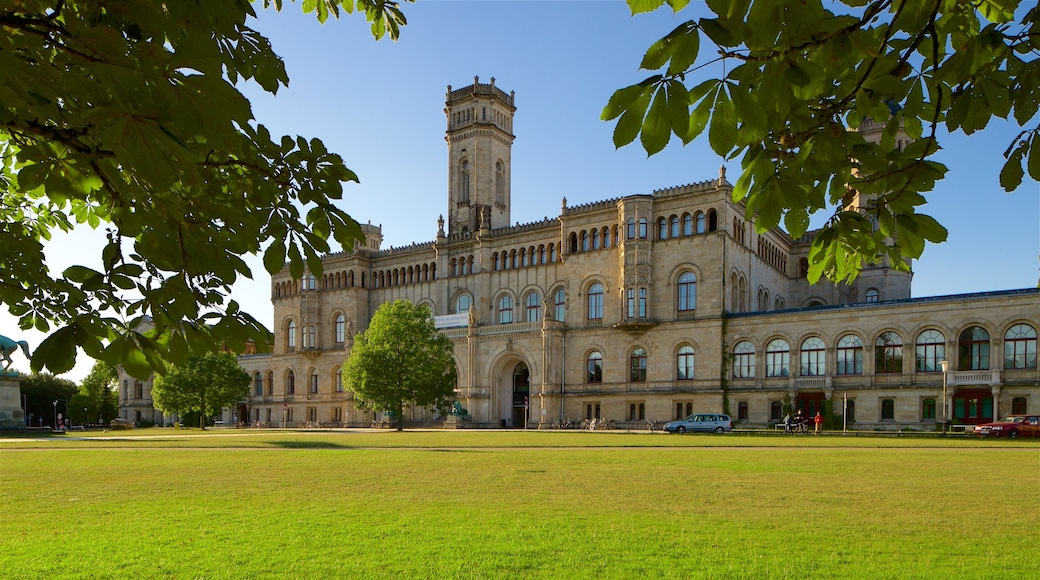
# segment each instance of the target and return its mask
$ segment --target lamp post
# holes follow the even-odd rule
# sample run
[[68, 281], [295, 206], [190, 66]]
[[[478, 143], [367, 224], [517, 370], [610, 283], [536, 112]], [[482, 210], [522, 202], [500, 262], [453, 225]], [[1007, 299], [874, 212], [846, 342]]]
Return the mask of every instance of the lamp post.
[[943, 379], [942, 406], [943, 410], [942, 421], [943, 419], [942, 428], [942, 433], [944, 437], [947, 433], [948, 419], [948, 410], [949, 412], [947, 401], [947, 377], [950, 361], [944, 360], [939, 363], [942, 369]]
[[55, 431], [57, 428], [57, 414], [56, 410], [58, 402], [58, 400], [54, 400], [53, 403], [53, 424]]
[[88, 421], [88, 415], [87, 417], [88, 409], [89, 408], [84, 407], [83, 409], [84, 413], [83, 424], [84, 429], [86, 429]]

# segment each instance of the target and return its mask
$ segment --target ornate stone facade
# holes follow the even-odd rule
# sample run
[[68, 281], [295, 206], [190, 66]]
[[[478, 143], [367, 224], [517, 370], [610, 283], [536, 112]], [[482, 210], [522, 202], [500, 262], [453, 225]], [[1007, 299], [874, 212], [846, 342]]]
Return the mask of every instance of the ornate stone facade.
[[[338, 375], [356, 332], [365, 330], [378, 305], [398, 298], [429, 305], [455, 345], [459, 400], [477, 426], [547, 426], [560, 419], [608, 418], [638, 428], [644, 419], [671, 420], [696, 411], [726, 411], [745, 425], [766, 426], [796, 406], [813, 415], [818, 408], [857, 429], [934, 428], [943, 417], [944, 375], [952, 424], [972, 424], [997, 414], [1040, 409], [1040, 379], [1036, 363], [1036, 333], [1040, 326], [1040, 291], [1034, 289], [917, 299], [910, 299], [910, 275], [883, 265], [868, 268], [853, 284], [808, 284], [805, 278], [811, 235], [795, 240], [777, 228], [759, 234], [731, 198], [732, 186], [724, 175], [697, 183], [575, 206], [563, 202], [558, 217], [510, 227], [510, 158], [514, 97], [492, 84], [447, 91], [449, 182], [448, 229], [441, 218], [434, 242], [381, 250], [382, 228], [364, 224], [365, 246], [324, 257], [324, 273], [294, 281], [286, 270], [272, 277], [275, 343], [273, 353], [240, 357], [240, 364], [255, 378], [248, 401], [239, 407], [238, 416], [270, 424], [311, 422], [348, 426], [370, 426], [373, 414], [358, 408]], [[436, 424], [435, 411], [412, 408], [406, 420]], [[940, 360], [950, 360], [950, 373], [942, 373]]]

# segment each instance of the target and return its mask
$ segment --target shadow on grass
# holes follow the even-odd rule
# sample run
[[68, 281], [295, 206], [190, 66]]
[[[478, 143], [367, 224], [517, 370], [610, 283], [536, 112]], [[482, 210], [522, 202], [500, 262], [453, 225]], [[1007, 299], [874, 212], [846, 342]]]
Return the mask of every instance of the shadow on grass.
[[305, 441], [274, 441], [269, 444], [288, 449], [354, 449], [354, 446], [343, 445], [335, 443], [331, 443], [326, 441], [315, 441], [311, 442]]

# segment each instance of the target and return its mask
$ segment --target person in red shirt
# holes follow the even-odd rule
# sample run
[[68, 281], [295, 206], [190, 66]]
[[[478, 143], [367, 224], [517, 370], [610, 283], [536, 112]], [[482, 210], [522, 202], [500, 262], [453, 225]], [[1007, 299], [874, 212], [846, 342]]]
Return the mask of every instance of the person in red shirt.
[[820, 413], [821, 412], [817, 412], [813, 419], [815, 424], [815, 434], [820, 434], [822, 430], [822, 426], [824, 419]]

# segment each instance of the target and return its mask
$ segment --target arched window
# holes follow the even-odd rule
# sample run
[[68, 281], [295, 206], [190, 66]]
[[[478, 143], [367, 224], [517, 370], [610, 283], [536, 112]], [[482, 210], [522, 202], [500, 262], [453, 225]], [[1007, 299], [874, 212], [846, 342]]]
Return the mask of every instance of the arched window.
[[694, 379], [694, 350], [690, 345], [685, 345], [679, 348], [677, 355], [677, 380], [690, 380]]
[[707, 211], [707, 232], [715, 232], [718, 228], [718, 219], [717, 212], [714, 208]]
[[582, 252], [587, 252], [589, 249], [589, 241], [588, 232], [583, 230], [580, 235], [581, 243], [580, 247]]
[[918, 335], [916, 343], [916, 372], [937, 372], [941, 371], [940, 361], [945, 360], [945, 338], [943, 334], [936, 330], [926, 330]]
[[309, 384], [310, 389], [310, 393], [314, 394], [318, 393], [319, 377], [318, 371], [316, 369], [311, 372]]
[[635, 222], [634, 218], [629, 218], [627, 222], [627, 229], [626, 238], [630, 240], [635, 238]]
[[293, 370], [289, 370], [286, 375], [286, 379], [285, 390], [286, 394], [290, 395], [295, 393], [295, 375]]
[[986, 330], [977, 326], [973, 326], [964, 330], [960, 335], [958, 345], [958, 370], [989, 370], [990, 342], [990, 336]]
[[498, 306], [499, 324], [511, 324], [513, 321], [513, 301], [511, 296], [507, 295], [504, 295], [499, 299]]
[[263, 381], [261, 373], [258, 371], [255, 372], [253, 377], [254, 387], [254, 396], [263, 396]]
[[496, 272], [502, 269], [501, 260], [499, 253], [495, 251], [492, 258], [493, 264], [493, 268]]
[[591, 231], [591, 246], [593, 250], [598, 250], [600, 246], [599, 230], [595, 229]]
[[640, 218], [639, 223], [639, 239], [645, 239], [648, 237], [647, 218]]
[[563, 322], [565, 321], [565, 292], [563, 288], [558, 288], [554, 294], [554, 318], [556, 321]]
[[679, 312], [688, 312], [696, 309], [696, 276], [691, 272], [685, 272], [678, 278], [678, 301], [677, 308]]
[[274, 395], [274, 374], [272, 370], [267, 373], [266, 386], [266, 395]]
[[520, 251], [521, 267], [528, 267], [528, 256], [526, 248], [522, 248]]
[[638, 316], [642, 319], [646, 319], [648, 315], [648, 292], [647, 288], [639, 288], [638, 295], [639, 295], [638, 312]]
[[892, 373], [902, 373], [902, 342], [901, 338], [898, 334], [891, 332], [884, 332], [876, 339], [875, 346], [875, 372], [879, 374]]
[[601, 352], [595, 351], [590, 353], [587, 359], [587, 383], [602, 383], [603, 363], [603, 358]]
[[662, 240], [667, 239], [668, 235], [668, 229], [667, 222], [666, 218], [663, 217], [658, 219], [658, 239]]
[[526, 298], [526, 322], [537, 322], [541, 320], [541, 312], [542, 300], [540, 294], [537, 292], [530, 292]]
[[288, 349], [293, 349], [296, 345], [296, 324], [294, 320], [290, 320], [287, 325], [286, 345]]
[[[670, 219], [670, 223], [671, 237], [676, 238], [680, 236], [680, 224], [678, 216], [673, 215]], [[688, 220], [689, 218], [687, 213], [685, 217], [684, 215], [684, 220]]]
[[705, 233], [705, 214], [702, 212], [697, 212], [696, 217], [696, 233], [701, 234]]
[[342, 368], [337, 367], [334, 372], [334, 378], [335, 392], [343, 392]]
[[594, 283], [589, 287], [588, 294], [588, 309], [587, 314], [589, 320], [601, 320], [603, 317], [603, 286], [599, 283]]
[[611, 245], [611, 235], [609, 227], [603, 227], [603, 247], [608, 249]]
[[472, 301], [471, 298], [468, 294], [462, 294], [457, 298], [456, 303], [456, 308], [455, 310], [457, 314], [468, 312], [471, 306]]
[[557, 244], [551, 244], [550, 247], [550, 262], [554, 264], [557, 260]]
[[875, 288], [869, 288], [866, 293], [866, 303], [875, 303], [879, 301], [879, 291]]
[[1024, 369], [1037, 367], [1037, 332], [1032, 326], [1025, 324], [1016, 324], [1009, 328], [1004, 337], [1004, 347], [1005, 369]]
[[646, 381], [647, 371], [647, 358], [645, 350], [641, 348], [637, 348], [630, 354], [630, 380], [633, 382], [642, 382]]
[[826, 353], [824, 344], [820, 338], [816, 337], [810, 337], [804, 340], [800, 348], [800, 376], [824, 376], [826, 373]]
[[335, 343], [344, 343], [345, 339], [346, 329], [345, 318], [342, 314], [338, 314], [335, 320]]
[[754, 346], [748, 341], [741, 341], [734, 347], [733, 374], [734, 378], [754, 378], [756, 363]]
[[855, 335], [849, 334], [840, 338], [837, 344], [837, 375], [858, 375], [863, 373], [863, 345], [861, 339]]
[[790, 361], [790, 349], [788, 344], [785, 340], [777, 338], [769, 342], [766, 347], [766, 377], [787, 377], [790, 373], [789, 367]]

